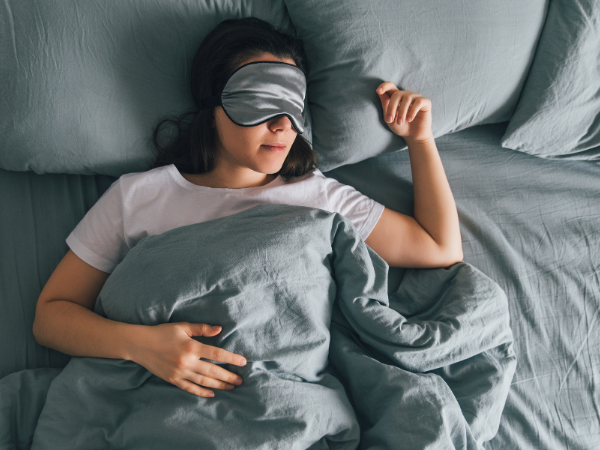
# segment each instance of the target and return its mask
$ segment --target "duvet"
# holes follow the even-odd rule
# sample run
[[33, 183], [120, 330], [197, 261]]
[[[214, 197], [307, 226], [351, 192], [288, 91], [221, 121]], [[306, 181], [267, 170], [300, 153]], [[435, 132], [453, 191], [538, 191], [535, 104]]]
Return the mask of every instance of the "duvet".
[[227, 370], [241, 375], [245, 382], [231, 391], [214, 389], [215, 398], [200, 398], [166, 382], [132, 361], [74, 357], [52, 381], [33, 436], [33, 449], [102, 448], [152, 449], [173, 448], [234, 449], [479, 448], [496, 434], [516, 364], [506, 297], [496, 283], [465, 262], [444, 269], [407, 270], [397, 291], [388, 295], [387, 264], [363, 242], [351, 222], [339, 214], [311, 208], [283, 205], [261, 205], [224, 218], [186, 226], [142, 239], [116, 268], [100, 292], [94, 311], [116, 321], [148, 325], [184, 321], [223, 326], [220, 335], [193, 339], [243, 355], [249, 361], [245, 367], [222, 364]]

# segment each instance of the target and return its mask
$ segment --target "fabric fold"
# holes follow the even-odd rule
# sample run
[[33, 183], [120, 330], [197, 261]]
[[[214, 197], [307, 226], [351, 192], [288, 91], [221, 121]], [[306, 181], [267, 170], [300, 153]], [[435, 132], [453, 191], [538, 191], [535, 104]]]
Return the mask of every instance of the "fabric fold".
[[144, 367], [132, 361], [74, 357], [52, 382], [34, 434], [32, 448], [163, 448], [167, 447], [320, 449], [397, 448], [399, 441], [417, 449], [443, 445], [473, 450], [496, 433], [515, 363], [505, 297], [494, 282], [464, 262], [447, 269], [407, 272], [397, 293], [387, 297], [387, 264], [366, 245], [350, 221], [337, 213], [290, 205], [261, 205], [230, 216], [182, 227], [142, 239], [113, 271], [99, 295], [94, 311], [115, 321], [146, 325], [185, 321], [222, 325], [222, 332], [214, 337], [193, 337], [200, 342], [243, 355], [249, 361], [245, 367], [222, 365], [228, 370], [241, 375], [245, 382], [231, 391], [215, 390], [215, 398], [199, 398], [148, 372]]

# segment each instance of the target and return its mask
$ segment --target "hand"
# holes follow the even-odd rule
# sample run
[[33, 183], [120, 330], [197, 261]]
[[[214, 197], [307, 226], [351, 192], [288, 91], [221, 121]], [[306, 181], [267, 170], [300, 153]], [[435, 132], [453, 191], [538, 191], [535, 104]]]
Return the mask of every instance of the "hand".
[[203, 389], [200, 385], [213, 388], [230, 390], [234, 388], [234, 384], [242, 384], [242, 378], [214, 364], [199, 359], [202, 358], [242, 366], [246, 364], [245, 360], [241, 364], [241, 356], [216, 347], [203, 344], [193, 339], [192, 336], [214, 336], [222, 331], [220, 326], [213, 330], [208, 324], [196, 324], [184, 322], [168, 323], [144, 327], [139, 339], [139, 344], [132, 355], [133, 361], [141, 365], [155, 375], [184, 390], [201, 397], [214, 397], [214, 392], [208, 389]]
[[393, 83], [388, 81], [383, 83], [377, 87], [376, 91], [380, 99], [384, 115], [384, 120], [392, 131], [399, 136], [403, 137], [407, 142], [412, 141], [423, 141], [433, 137], [431, 129], [432, 120], [431, 109], [431, 101], [424, 97], [411, 91], [405, 91], [399, 90]]

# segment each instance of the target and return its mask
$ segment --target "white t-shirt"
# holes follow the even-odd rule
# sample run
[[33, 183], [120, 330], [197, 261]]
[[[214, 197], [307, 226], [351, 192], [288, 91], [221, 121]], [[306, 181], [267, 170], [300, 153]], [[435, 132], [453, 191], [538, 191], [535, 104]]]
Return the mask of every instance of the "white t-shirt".
[[383, 205], [362, 194], [352, 187], [325, 176], [318, 169], [302, 177], [297, 177], [285, 182], [281, 176], [263, 186], [236, 189], [204, 187], [187, 181], [173, 164], [143, 172], [126, 174], [117, 179], [98, 200], [67, 238], [66, 243], [77, 256], [90, 265], [107, 273], [111, 273], [129, 251], [144, 237], [159, 234], [178, 227], [228, 216], [261, 204], [285, 204], [311, 207], [339, 213], [351, 220], [363, 239], [367, 238], [377, 223], [384, 209]]

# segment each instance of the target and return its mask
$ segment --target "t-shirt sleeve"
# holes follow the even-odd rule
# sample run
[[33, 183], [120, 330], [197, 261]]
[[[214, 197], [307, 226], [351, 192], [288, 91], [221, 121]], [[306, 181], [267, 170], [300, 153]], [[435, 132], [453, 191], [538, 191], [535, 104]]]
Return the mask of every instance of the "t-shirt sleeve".
[[350, 220], [365, 241], [374, 228], [382, 214], [385, 208], [383, 205], [363, 194], [351, 186], [343, 184], [334, 179], [328, 177], [324, 177], [325, 187], [330, 209], [341, 214]]
[[105, 192], [92, 207], [66, 239], [67, 245], [78, 257], [88, 264], [106, 273], [111, 273], [129, 250], [124, 237], [122, 192], [119, 178]]

